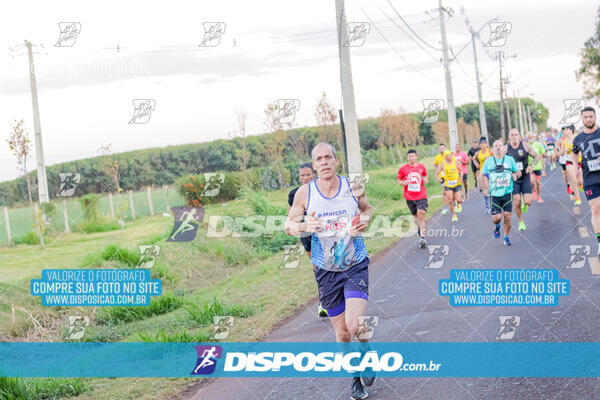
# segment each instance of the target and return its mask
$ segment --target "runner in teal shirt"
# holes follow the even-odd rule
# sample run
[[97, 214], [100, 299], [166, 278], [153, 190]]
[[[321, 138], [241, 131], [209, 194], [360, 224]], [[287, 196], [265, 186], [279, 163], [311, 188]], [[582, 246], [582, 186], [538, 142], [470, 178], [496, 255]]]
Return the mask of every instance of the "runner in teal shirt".
[[500, 234], [500, 224], [504, 216], [504, 244], [510, 247], [511, 243], [508, 236], [511, 227], [512, 213], [512, 202], [513, 182], [517, 179], [521, 172], [517, 170], [516, 161], [512, 156], [506, 155], [507, 147], [501, 140], [496, 140], [493, 145], [494, 156], [486, 159], [482, 168], [482, 172], [488, 180], [488, 185], [490, 197], [492, 215], [492, 219], [494, 224], [494, 237], [499, 238]]

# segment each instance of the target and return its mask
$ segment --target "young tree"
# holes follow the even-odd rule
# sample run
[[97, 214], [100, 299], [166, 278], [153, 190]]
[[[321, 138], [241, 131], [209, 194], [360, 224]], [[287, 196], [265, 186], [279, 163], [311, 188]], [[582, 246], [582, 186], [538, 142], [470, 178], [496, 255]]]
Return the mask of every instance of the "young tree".
[[110, 184], [104, 186], [104, 191], [116, 191], [120, 194], [123, 189], [120, 187], [119, 180], [119, 165], [117, 161], [112, 157], [112, 144], [108, 144], [100, 147], [98, 150], [102, 156], [102, 162], [101, 167], [103, 172], [108, 176], [110, 180]]
[[239, 158], [240, 162], [240, 171], [246, 171], [248, 167], [250, 155], [247, 145], [247, 131], [246, 133], [247, 119], [248, 117], [247, 112], [242, 109], [235, 109], [234, 112], [235, 112], [237, 128], [235, 132], [230, 132], [230, 136], [232, 139], [236, 138], [240, 138], [240, 142], [241, 148], [236, 150], [236, 154]]
[[[329, 127], [336, 123], [338, 117], [334, 107], [329, 101], [325, 92], [323, 92], [321, 97], [315, 107], [314, 115], [319, 129], [320, 141], [324, 142], [328, 142], [331, 129]], [[340, 151], [341, 149], [341, 143], [338, 144]], [[340, 136], [340, 142], [341, 142], [341, 134]]]
[[284, 130], [283, 132], [284, 127], [290, 128], [293, 122], [283, 122], [280, 114], [279, 105], [275, 102], [268, 104], [264, 111], [265, 115], [263, 122], [268, 131], [272, 133], [268, 139], [265, 147], [268, 155], [277, 170], [278, 176], [279, 187], [285, 187], [286, 184], [283, 172], [283, 158], [284, 144], [286, 137]]
[[341, 127], [337, 124], [338, 114], [333, 104], [329, 101], [325, 92], [323, 92], [321, 97], [315, 107], [314, 114], [317, 123], [319, 136], [321, 142], [326, 142], [330, 143], [335, 141], [335, 144], [338, 151], [338, 157], [341, 162], [342, 168], [345, 172], [346, 163], [345, 156], [345, 144], [342, 135]]
[[288, 132], [287, 138], [290, 145], [300, 161], [305, 161], [308, 157], [308, 152], [304, 135], [302, 135], [297, 131]]
[[600, 8], [599, 6], [596, 17], [596, 23], [593, 35], [584, 43], [584, 47], [580, 53], [580, 68], [576, 73], [576, 77], [578, 81], [582, 82], [584, 89], [585, 96], [589, 99], [595, 99], [596, 101], [600, 101]]
[[27, 186], [28, 197], [34, 221], [34, 226], [39, 236], [41, 247], [45, 248], [43, 233], [43, 225], [41, 222], [42, 218], [35, 209], [32, 199], [32, 184], [27, 169], [27, 160], [30, 155], [31, 149], [31, 143], [27, 132], [24, 127], [24, 120], [22, 119], [19, 121], [14, 121], [10, 135], [7, 141], [11, 152], [17, 159], [17, 169], [22, 173], [25, 178]]
[[432, 130], [433, 128], [435, 141], [437, 143], [448, 143], [449, 141], [449, 131], [448, 122], [444, 121], [438, 121], [432, 125]]
[[[382, 136], [380, 142], [388, 148], [393, 149], [396, 153], [400, 161], [402, 161], [402, 155], [401, 146], [410, 146], [415, 145], [419, 141], [418, 128], [414, 119], [401, 108], [396, 112], [390, 109], [383, 109], [380, 115], [378, 124]], [[396, 158], [394, 155], [394, 162], [396, 162]]]

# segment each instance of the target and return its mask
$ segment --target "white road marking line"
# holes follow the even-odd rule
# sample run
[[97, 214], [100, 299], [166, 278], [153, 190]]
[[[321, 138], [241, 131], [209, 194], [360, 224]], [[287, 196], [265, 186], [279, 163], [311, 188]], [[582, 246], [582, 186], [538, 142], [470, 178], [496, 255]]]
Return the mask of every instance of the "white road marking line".
[[586, 227], [584, 226], [582, 226], [578, 228], [579, 233], [581, 238], [585, 238], [589, 237], [589, 234]]

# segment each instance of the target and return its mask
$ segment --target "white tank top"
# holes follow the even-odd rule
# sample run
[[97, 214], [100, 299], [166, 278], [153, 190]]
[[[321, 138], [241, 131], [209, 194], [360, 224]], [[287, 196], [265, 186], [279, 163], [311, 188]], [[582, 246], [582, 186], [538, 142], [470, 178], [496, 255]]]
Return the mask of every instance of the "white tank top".
[[361, 262], [368, 256], [362, 236], [352, 238], [349, 233], [352, 219], [359, 213], [358, 202], [352, 193], [349, 182], [347, 177], [338, 176], [339, 182], [339, 190], [335, 196], [328, 198], [321, 194], [316, 184], [318, 178], [309, 183], [309, 193], [306, 214], [310, 216], [314, 210], [315, 217], [323, 219], [323, 232], [312, 234], [311, 245], [311, 262], [318, 267], [330, 271], [342, 271]]

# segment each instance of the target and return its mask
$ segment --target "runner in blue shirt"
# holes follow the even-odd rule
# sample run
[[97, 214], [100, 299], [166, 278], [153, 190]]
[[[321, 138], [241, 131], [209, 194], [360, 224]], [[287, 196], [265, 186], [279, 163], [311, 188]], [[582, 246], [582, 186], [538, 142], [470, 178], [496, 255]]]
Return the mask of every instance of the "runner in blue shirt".
[[506, 155], [507, 147], [501, 140], [496, 140], [493, 144], [494, 156], [487, 158], [483, 164], [482, 171], [488, 184], [490, 198], [492, 218], [494, 225], [494, 237], [499, 238], [502, 218], [504, 215], [504, 244], [510, 247], [511, 243], [508, 235], [510, 231], [512, 219], [512, 204], [513, 182], [520, 177], [521, 171], [517, 169], [516, 161], [512, 156]]

